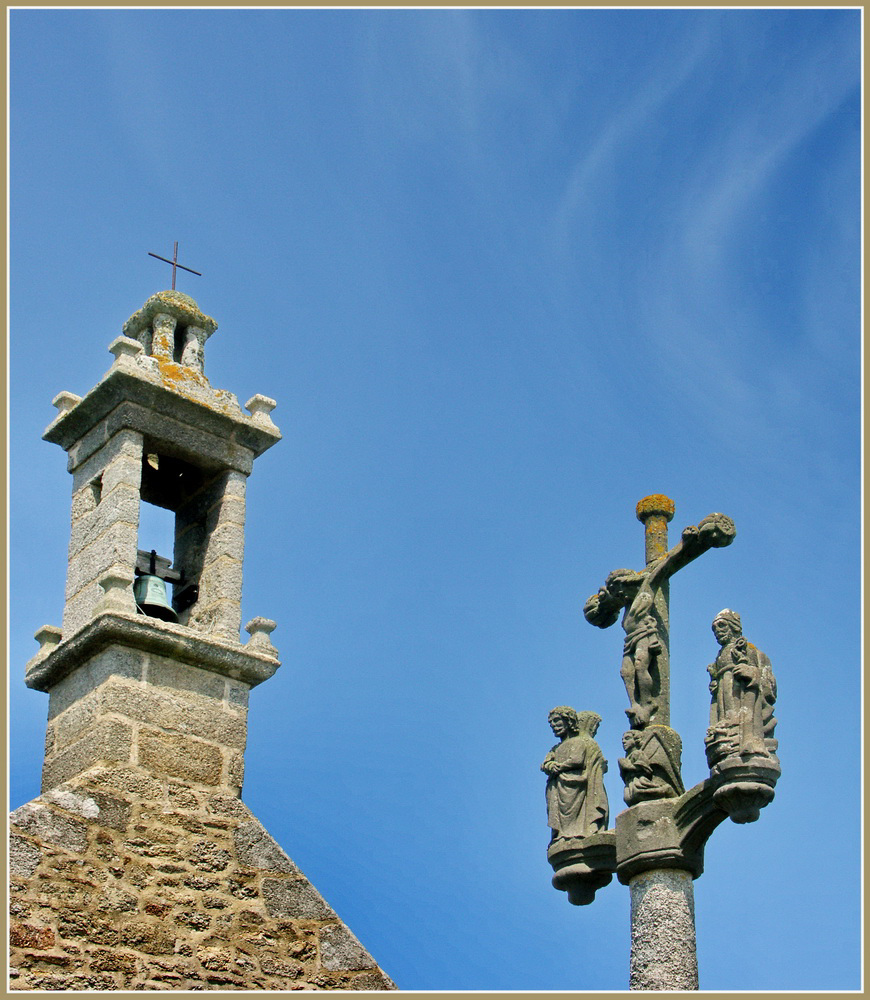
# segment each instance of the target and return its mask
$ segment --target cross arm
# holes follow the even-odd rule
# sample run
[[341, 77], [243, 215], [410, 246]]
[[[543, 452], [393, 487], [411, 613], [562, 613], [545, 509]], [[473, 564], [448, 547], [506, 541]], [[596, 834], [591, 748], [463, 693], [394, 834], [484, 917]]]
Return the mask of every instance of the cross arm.
[[729, 546], [736, 536], [736, 528], [733, 521], [723, 513], [713, 513], [702, 519], [697, 526], [688, 526], [683, 530], [681, 540], [662, 557], [648, 568], [650, 586], [655, 588], [660, 586], [679, 570], [711, 548]]

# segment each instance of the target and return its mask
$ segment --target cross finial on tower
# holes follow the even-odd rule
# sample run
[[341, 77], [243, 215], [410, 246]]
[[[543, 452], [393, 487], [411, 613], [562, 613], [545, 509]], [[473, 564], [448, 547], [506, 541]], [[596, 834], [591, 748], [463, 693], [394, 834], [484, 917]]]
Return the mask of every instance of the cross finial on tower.
[[178, 242], [174, 241], [174, 252], [172, 260], [166, 259], [148, 251], [148, 255], [172, 265], [172, 281], [171, 288], [175, 291], [176, 283], [176, 269], [180, 268], [201, 277], [201, 273], [186, 267], [177, 263]]

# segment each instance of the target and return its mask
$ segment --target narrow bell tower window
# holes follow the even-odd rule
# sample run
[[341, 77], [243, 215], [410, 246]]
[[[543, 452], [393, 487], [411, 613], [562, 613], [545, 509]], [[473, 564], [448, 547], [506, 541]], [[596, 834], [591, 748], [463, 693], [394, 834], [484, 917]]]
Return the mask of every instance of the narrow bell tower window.
[[187, 334], [187, 327], [183, 327], [181, 324], [177, 324], [174, 332], [173, 349], [173, 353], [172, 358], [174, 362], [181, 363]]
[[100, 504], [102, 497], [102, 476], [98, 476], [88, 484], [94, 509]]

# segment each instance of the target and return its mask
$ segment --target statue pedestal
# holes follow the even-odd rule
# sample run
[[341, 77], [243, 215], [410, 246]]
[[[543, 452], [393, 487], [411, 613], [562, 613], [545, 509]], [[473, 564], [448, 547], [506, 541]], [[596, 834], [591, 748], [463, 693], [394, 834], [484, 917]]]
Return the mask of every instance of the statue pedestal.
[[774, 797], [774, 787], [781, 774], [779, 759], [774, 754], [744, 754], [728, 757], [715, 764], [711, 770], [711, 782], [714, 787], [713, 799], [717, 807], [725, 811], [735, 823], [753, 822], [759, 818], [760, 809], [767, 805]]
[[593, 902], [596, 891], [610, 883], [616, 867], [616, 831], [608, 830], [586, 837], [562, 837], [552, 841], [548, 851], [548, 859], [555, 872], [552, 881], [554, 887], [568, 893], [569, 901], [575, 905], [585, 905]]

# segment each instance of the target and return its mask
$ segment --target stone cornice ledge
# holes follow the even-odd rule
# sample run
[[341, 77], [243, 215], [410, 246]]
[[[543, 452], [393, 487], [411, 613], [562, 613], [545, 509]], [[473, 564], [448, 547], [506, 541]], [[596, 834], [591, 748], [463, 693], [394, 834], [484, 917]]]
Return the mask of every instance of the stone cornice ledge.
[[[257, 457], [282, 438], [277, 427], [243, 413], [235, 401], [229, 403], [226, 392], [222, 394], [208, 386], [199, 396], [182, 394], [178, 386], [173, 388], [164, 384], [157, 375], [138, 367], [135, 362], [114, 365], [100, 382], [78, 402], [60, 412], [44, 431], [43, 439], [69, 450], [72, 445], [116, 409], [126, 403], [133, 403], [148, 413], [157, 412], [191, 427], [231, 441], [250, 449]], [[181, 365], [173, 365], [173, 370], [184, 371]]]
[[48, 691], [77, 667], [111, 645], [129, 646], [143, 651], [169, 657], [254, 686], [270, 678], [280, 666], [279, 659], [249, 649], [245, 646], [207, 636], [183, 626], [142, 615], [128, 615], [110, 611], [99, 615], [68, 639], [53, 647], [47, 655], [34, 657], [26, 666], [25, 684], [32, 689]]

